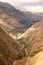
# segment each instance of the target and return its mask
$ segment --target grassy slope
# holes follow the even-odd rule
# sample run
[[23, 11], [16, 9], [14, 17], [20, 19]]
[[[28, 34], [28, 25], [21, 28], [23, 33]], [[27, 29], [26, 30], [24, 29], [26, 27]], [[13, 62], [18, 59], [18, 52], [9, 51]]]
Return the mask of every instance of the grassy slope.
[[[0, 58], [2, 56], [3, 58], [0, 59], [0, 60], [3, 59], [4, 62], [6, 61], [7, 63], [9, 63], [9, 65], [13, 62], [14, 60], [22, 58], [25, 54], [24, 50], [22, 48], [20, 44], [20, 43], [17, 42], [18, 42], [12, 39], [9, 35], [2, 30], [0, 27]], [[5, 61], [4, 60], [3, 58], [5, 58]]]

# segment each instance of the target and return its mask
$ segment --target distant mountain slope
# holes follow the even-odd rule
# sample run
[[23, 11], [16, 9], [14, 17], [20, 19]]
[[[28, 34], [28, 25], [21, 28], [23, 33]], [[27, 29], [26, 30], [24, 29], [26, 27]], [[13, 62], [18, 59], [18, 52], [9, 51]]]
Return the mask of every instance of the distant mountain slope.
[[[21, 15], [22, 16], [23, 15], [22, 12], [21, 12], [14, 7], [10, 4], [5, 2], [4, 4], [4, 2], [0, 2], [0, 8], [6, 11], [12, 12], [14, 12], [20, 16]], [[7, 9], [8, 10], [6, 10], [6, 9]]]
[[[22, 58], [24, 55], [25, 57], [25, 52], [22, 48], [22, 47], [19, 42], [18, 42], [14, 40], [6, 33], [0, 28], [0, 63], [4, 63], [3, 64], [5, 63], [5, 65], [9, 65], [7, 64], [11, 65], [12, 65], [12, 64], [14, 60]], [[5, 60], [4, 61], [4, 59], [5, 59]]]
[[[0, 22], [2, 22], [2, 23], [0, 23], [0, 25], [3, 29], [5, 29], [5, 31], [7, 31], [9, 33], [11, 32], [11, 33], [14, 33], [15, 34], [15, 32], [12, 31], [15, 30], [17, 27], [19, 32], [19, 27], [22, 30], [22, 27], [24, 27], [25, 26], [17, 21], [23, 20], [26, 17], [21, 12], [16, 9], [11, 5], [7, 3], [2, 3], [2, 2], [0, 2]], [[3, 24], [2, 24], [3, 23]], [[5, 24], [6, 23], [6, 24]], [[4, 24], [5, 24], [5, 25]]]
[[19, 10], [28, 18], [37, 18], [37, 17], [42, 19], [43, 17], [43, 13], [39, 13], [31, 12], [24, 8], [18, 8], [18, 10]]
[[[9, 33], [14, 36], [15, 34], [17, 36], [19, 33], [24, 33], [27, 29], [28, 28], [30, 27], [35, 23], [39, 21], [39, 17], [35, 14], [33, 14], [30, 12], [24, 13], [26, 12], [21, 12], [15, 8], [11, 5], [7, 3], [4, 3], [0, 2], [0, 19], [4, 21], [4, 24], [6, 21], [6, 23], [9, 27], [6, 26], [1, 24], [1, 28], [2, 26], [3, 28], [4, 29]], [[13, 28], [8, 28], [11, 27]], [[17, 31], [17, 35], [16, 34]], [[28, 14], [30, 15], [27, 15]]]

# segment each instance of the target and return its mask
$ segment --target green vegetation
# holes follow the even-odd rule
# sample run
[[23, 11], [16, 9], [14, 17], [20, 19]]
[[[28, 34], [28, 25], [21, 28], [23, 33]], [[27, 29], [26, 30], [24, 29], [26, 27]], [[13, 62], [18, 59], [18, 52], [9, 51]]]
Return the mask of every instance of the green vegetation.
[[21, 42], [23, 40], [21, 39], [17, 39], [17, 41]]
[[10, 30], [10, 32], [19, 33], [23, 33], [24, 32], [22, 28], [18, 27], [13, 28], [15, 29]]
[[24, 44], [24, 48], [27, 48], [29, 46], [26, 44]]
[[31, 53], [28, 55], [32, 57], [36, 55], [34, 54], [38, 54], [36, 53], [40, 52], [40, 49], [36, 48], [38, 49], [35, 50]]

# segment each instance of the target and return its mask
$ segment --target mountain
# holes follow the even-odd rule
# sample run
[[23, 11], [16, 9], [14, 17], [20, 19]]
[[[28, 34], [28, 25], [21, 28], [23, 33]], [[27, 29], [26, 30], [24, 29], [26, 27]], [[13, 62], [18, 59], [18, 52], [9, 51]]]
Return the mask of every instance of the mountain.
[[[21, 17], [23, 14], [22, 13], [10, 4], [6, 2], [4, 3], [5, 2], [0, 2], [0, 9], [2, 6], [2, 9], [6, 11], [9, 10], [7, 11], [12, 12], [13, 11], [14, 12], [15, 10], [15, 14], [16, 12], [19, 16], [21, 13]], [[7, 9], [7, 10], [6, 10], [6, 9]]]
[[[20, 64], [25, 65], [31, 65], [29, 64], [33, 65], [31, 64], [35, 65], [39, 65], [38, 64], [36, 61], [34, 64], [34, 60], [36, 60], [39, 62], [39, 60], [37, 60], [39, 58], [36, 56], [40, 55], [39, 56], [43, 54], [41, 52], [39, 55], [39, 52], [43, 51], [43, 13], [39, 13], [35, 14], [35, 13], [28, 12], [24, 11], [26, 12], [20, 11], [18, 10], [11, 5], [7, 3], [4, 3], [0, 2], [0, 64], [3, 65], [3, 64], [6, 65], [22, 65]], [[41, 59], [43, 57], [42, 55]], [[42, 62], [41, 60], [40, 64]]]
[[[11, 35], [9, 36], [15, 36], [12, 38], [16, 38], [23, 33], [30, 27], [35, 23], [39, 21], [40, 19], [38, 15], [37, 14], [33, 14], [30, 12], [22, 12], [18, 10], [14, 7], [11, 5], [7, 3], [4, 3], [0, 2], [0, 22], [2, 21], [2, 23], [0, 23], [0, 24], [3, 29]], [[7, 25], [4, 25], [5, 24]]]
[[22, 43], [23, 46], [24, 44], [24, 47], [29, 55], [31, 56], [35, 56], [34, 55], [42, 50], [43, 50], [43, 20], [40, 20], [40, 22], [38, 22], [33, 25], [31, 25], [33, 26], [28, 29], [27, 30], [27, 31], [20, 36], [18, 40], [18, 41]]
[[[18, 21], [23, 20], [26, 17], [21, 12], [16, 9], [11, 5], [7, 3], [2, 3], [2, 2], [0, 2], [0, 18], [1, 20], [0, 20], [0, 23], [2, 21], [1, 25], [3, 27], [3, 29], [5, 29], [5, 31], [10, 32], [11, 31], [11, 34], [13, 30], [15, 30], [18, 27], [18, 30], [19, 30], [19, 27], [22, 30], [22, 27], [24, 27], [25, 26], [20, 23]], [[3, 25], [2, 23], [6, 23], [6, 25]], [[11, 28], [8, 28], [8, 26]], [[7, 27], [6, 25], [8, 25]], [[5, 21], [3, 22], [3, 21]], [[3, 20], [3, 21], [2, 21]]]
[[0, 28], [0, 64], [5, 65], [9, 65], [7, 64], [12, 65], [13, 61], [19, 59], [20, 59], [25, 56], [25, 52], [22, 48], [22, 47], [19, 42], [18, 42], [10, 37], [8, 34], [3, 31], [4, 30]]
[[[40, 18], [43, 18], [43, 13], [39, 13], [31, 12], [24, 8], [18, 8], [18, 10], [20, 10], [27, 18], [38, 18], [36, 17]], [[29, 16], [30, 16], [31, 17], [29, 17]]]

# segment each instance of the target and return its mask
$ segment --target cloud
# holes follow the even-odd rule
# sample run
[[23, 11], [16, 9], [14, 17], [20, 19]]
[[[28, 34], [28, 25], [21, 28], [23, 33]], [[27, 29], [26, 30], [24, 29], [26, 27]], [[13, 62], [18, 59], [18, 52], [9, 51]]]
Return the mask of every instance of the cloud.
[[14, 3], [12, 4], [16, 7], [23, 7], [27, 5], [29, 6], [29, 5], [33, 6], [38, 5], [43, 6], [43, 0], [15, 0], [14, 2], [14, 0], [10, 3]]
[[35, 6], [25, 6], [24, 8], [28, 10], [29, 11], [34, 12], [38, 13], [37, 12], [41, 13], [39, 12], [43, 12], [43, 6], [37, 5]]
[[0, 0], [0, 1], [7, 2], [12, 3], [10, 4], [14, 3], [15, 4], [26, 3], [30, 4], [35, 3], [36, 4], [43, 3], [43, 0]]
[[43, 12], [43, 0], [0, 0], [0, 1], [7, 2], [11, 4], [17, 8], [21, 8], [21, 7], [33, 12]]
[[14, 0], [12, 1], [17, 2], [28, 3], [36, 3], [43, 2], [43, 0]]

